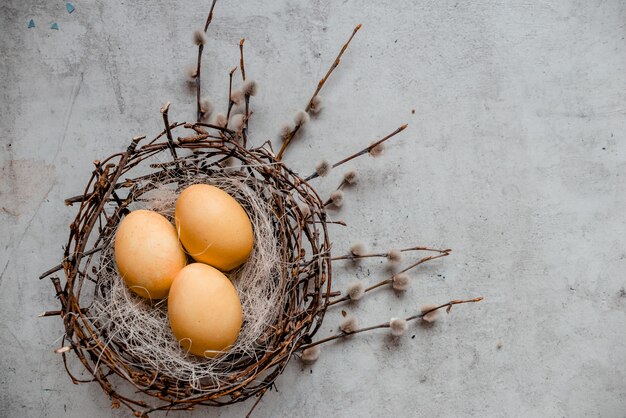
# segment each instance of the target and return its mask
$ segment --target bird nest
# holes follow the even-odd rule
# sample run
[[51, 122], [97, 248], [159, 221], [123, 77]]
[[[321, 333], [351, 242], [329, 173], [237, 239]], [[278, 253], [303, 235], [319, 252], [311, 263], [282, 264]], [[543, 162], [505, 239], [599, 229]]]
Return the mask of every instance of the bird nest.
[[[51, 279], [61, 308], [40, 314], [45, 317], [61, 316], [65, 330], [59, 352], [73, 383], [97, 382], [111, 399], [115, 408], [125, 404], [138, 417], [160, 410], [188, 410], [200, 405], [221, 406], [242, 401], [256, 395], [253, 410], [294, 355], [308, 362], [318, 359], [320, 345], [351, 335], [386, 328], [397, 338], [407, 330], [409, 320], [432, 322], [438, 310], [483, 299], [454, 300], [436, 305], [426, 305], [413, 315], [359, 328], [357, 318], [347, 315], [336, 334], [313, 341], [329, 308], [348, 301], [357, 302], [367, 293], [387, 286], [399, 293], [409, 288], [409, 272], [426, 262], [450, 255], [451, 250], [419, 246], [369, 253], [361, 244], [340, 255], [332, 257], [328, 226], [342, 222], [328, 220], [326, 208], [343, 206], [344, 188], [357, 182], [356, 171], [347, 171], [335, 191], [323, 200], [311, 185], [313, 181], [362, 155], [381, 156], [385, 143], [408, 127], [403, 125], [338, 162], [320, 161], [311, 175], [301, 177], [282, 161], [286, 150], [312, 115], [322, 110], [320, 92], [361, 25], [357, 25], [302, 110], [280, 130], [281, 147], [275, 153], [270, 141], [250, 147], [250, 98], [256, 94], [256, 83], [246, 78], [243, 38], [239, 44], [240, 64], [229, 72], [229, 94], [227, 112], [212, 114], [213, 104], [201, 96], [202, 56], [216, 1], [213, 1], [203, 29], [195, 32], [192, 39], [198, 48], [197, 63], [188, 75], [196, 93], [196, 122], [170, 123], [168, 102], [161, 109], [164, 128], [155, 138], [134, 137], [126, 150], [97, 162], [83, 194], [65, 200], [67, 205], [80, 205], [64, 248], [63, 262], [40, 275]], [[133, 209], [152, 209], [171, 219], [176, 198], [181, 190], [193, 183], [214, 184], [234, 197], [247, 212], [254, 229], [254, 249], [249, 261], [229, 275], [242, 301], [243, 325], [237, 342], [224, 354], [212, 359], [193, 356], [181, 348], [168, 327], [166, 302], [142, 300], [128, 291], [115, 268], [112, 245], [118, 223]], [[332, 291], [332, 262], [355, 261], [380, 256], [392, 263], [390, 277], [367, 286], [361, 281], [352, 283], [343, 291]], [[428, 254], [401, 267], [404, 254], [424, 251]], [[242, 78], [239, 89], [233, 88], [237, 68]], [[71, 360], [79, 360], [84, 372], [78, 374]], [[63, 270], [64, 281], [54, 273]]]
[[[236, 141], [233, 130], [202, 124], [174, 124], [168, 132], [188, 130], [193, 138], [213, 130], [224, 135], [219, 139], [189, 140], [189, 134], [175, 142], [164, 140], [165, 132], [150, 143], [139, 147], [140, 138], [134, 139], [126, 151], [97, 163], [83, 195], [68, 199], [67, 203], [82, 202], [72, 225], [62, 266], [66, 279], [63, 287], [57, 277], [52, 278], [59, 297], [65, 330], [63, 346], [73, 351], [87, 370], [111, 398], [143, 413], [161, 409], [186, 409], [197, 404], [218, 406], [238, 402], [267, 389], [282, 370], [293, 353], [303, 344], [310, 343], [323, 318], [330, 295], [331, 277], [330, 249], [324, 204], [311, 186], [281, 163], [268, 148], [245, 148]], [[163, 301], [151, 303], [132, 295], [123, 285], [113, 264], [112, 245], [115, 229], [124, 215], [132, 209], [151, 208], [171, 217], [176, 192], [192, 183], [216, 184], [240, 202], [250, 217], [255, 231], [255, 249], [249, 261], [231, 275], [242, 301], [244, 321], [238, 342], [225, 354], [214, 360], [188, 355], [180, 347], [168, 328], [166, 306]], [[146, 401], [119, 392], [111, 380], [115, 376], [124, 379], [142, 393], [159, 399], [161, 405], [150, 407]], [[163, 163], [162, 153], [177, 155], [172, 161]], [[67, 367], [74, 383], [82, 381]], [[149, 173], [129, 177], [137, 171]]]

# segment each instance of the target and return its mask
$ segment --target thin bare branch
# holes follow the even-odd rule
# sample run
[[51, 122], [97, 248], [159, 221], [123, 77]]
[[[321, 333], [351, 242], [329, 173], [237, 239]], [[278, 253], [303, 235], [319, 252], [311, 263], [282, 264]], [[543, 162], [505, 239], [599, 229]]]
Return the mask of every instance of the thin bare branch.
[[[389, 257], [389, 252], [381, 252], [379, 253], [371, 253], [359, 255], [349, 254], [344, 255], [331, 258], [332, 261], [343, 260], [354, 260], [358, 259], [376, 257], [380, 257], [384, 258]], [[397, 250], [401, 252], [420, 251], [429, 251], [441, 253], [449, 253], [453, 250], [449, 249], [436, 249], [428, 247], [418, 246], [412, 247]]]
[[[201, 43], [198, 47], [197, 63], [196, 72], [196, 101], [197, 109], [196, 116], [196, 120], [198, 123], [201, 119], [202, 114], [201, 109], [201, 72], [202, 56], [204, 45]], [[212, 21], [214, 8], [216, 4], [217, 0], [213, 0], [204, 26], [204, 32], [206, 33], [210, 24]]]

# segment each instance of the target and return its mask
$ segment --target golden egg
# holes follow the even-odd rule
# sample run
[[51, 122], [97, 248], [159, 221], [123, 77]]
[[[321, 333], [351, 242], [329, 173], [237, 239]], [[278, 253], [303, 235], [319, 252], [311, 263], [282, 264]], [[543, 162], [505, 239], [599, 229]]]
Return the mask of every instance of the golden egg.
[[181, 242], [189, 255], [199, 262], [205, 263], [224, 271], [229, 271], [243, 264], [249, 256], [252, 250], [254, 237], [251, 222], [246, 212], [234, 198], [224, 191], [216, 187], [205, 184], [197, 184], [188, 187], [181, 193], [176, 203], [175, 212], [175, 221]]
[[235, 343], [239, 335], [242, 323], [242, 309], [240, 300], [236, 290], [232, 283], [223, 273], [211, 266], [200, 263], [193, 263], [182, 269], [176, 277], [171, 287], [168, 302], [168, 314], [171, 328], [174, 335], [179, 341], [182, 348], [197, 356], [214, 357], [226, 350]]
[[131, 291], [142, 297], [150, 299], [161, 299], [167, 296], [172, 282], [174, 278], [186, 264], [186, 255], [179, 241], [174, 226], [163, 216], [153, 211], [145, 210], [136, 210], [127, 215], [120, 223], [116, 233], [114, 245], [115, 260], [120, 274], [124, 281]]

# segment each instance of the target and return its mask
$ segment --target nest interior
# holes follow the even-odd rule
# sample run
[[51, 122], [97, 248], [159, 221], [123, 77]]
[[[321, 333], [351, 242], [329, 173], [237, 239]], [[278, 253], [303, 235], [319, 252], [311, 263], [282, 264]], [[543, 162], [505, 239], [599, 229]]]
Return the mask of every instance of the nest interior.
[[[189, 409], [196, 405], [223, 406], [265, 393], [300, 346], [309, 343], [321, 324], [330, 295], [331, 281], [330, 245], [323, 202], [309, 185], [276, 158], [269, 145], [248, 149], [234, 131], [203, 123], [174, 123], [150, 142], [141, 145], [142, 138], [134, 138], [127, 150], [95, 163], [95, 168], [83, 194], [66, 200], [68, 204], [80, 203], [80, 207], [71, 227], [62, 265], [64, 280], [51, 276], [60, 303], [65, 332], [61, 353], [66, 368], [74, 382], [96, 381], [113, 400], [114, 405], [124, 404], [139, 416], [157, 410]], [[264, 320], [247, 319], [240, 340], [228, 353], [213, 361], [185, 355], [167, 330], [143, 349], [149, 335], [134, 335], [133, 327], [119, 326], [120, 318], [110, 314], [114, 312], [128, 320], [143, 314], [145, 320], [136, 319], [140, 326], [167, 327], [166, 312], [161, 302], [149, 305], [128, 293], [118, 279], [112, 263], [111, 241], [119, 221], [133, 208], [150, 207], [171, 216], [171, 194], [192, 182], [206, 182], [226, 188], [247, 210], [256, 228], [255, 240], [263, 239], [277, 250], [273, 256], [266, 251], [235, 273], [233, 279], [237, 284], [237, 275], [262, 274], [269, 283], [261, 287], [259, 296], [266, 301]], [[78, 377], [69, 363], [77, 358], [92, 378]], [[114, 379], [122, 379], [130, 384], [124, 394]], [[266, 257], [276, 257], [281, 261], [268, 267]], [[122, 304], [122, 308], [109, 305], [111, 301]], [[253, 200], [251, 196], [257, 196], [265, 205]], [[182, 136], [173, 141], [173, 131]], [[241, 296], [246, 291], [236, 284]], [[246, 303], [242, 297], [245, 318]]]

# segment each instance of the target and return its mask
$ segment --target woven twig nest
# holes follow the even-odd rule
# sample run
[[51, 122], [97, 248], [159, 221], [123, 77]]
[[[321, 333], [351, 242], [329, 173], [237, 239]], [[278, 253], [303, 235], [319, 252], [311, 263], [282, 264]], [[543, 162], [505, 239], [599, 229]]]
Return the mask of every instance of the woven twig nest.
[[[186, 409], [197, 404], [217, 406], [241, 401], [267, 389], [280, 373], [295, 350], [311, 340], [321, 323], [330, 294], [331, 278], [330, 247], [323, 203], [313, 188], [275, 158], [273, 152], [265, 147], [247, 149], [237, 142], [233, 131], [219, 128], [220, 139], [208, 138], [198, 140], [198, 136], [210, 135], [211, 126], [181, 123], [172, 126], [172, 131], [185, 135], [177, 141], [167, 141], [164, 132], [152, 142], [142, 145], [139, 138], [134, 139], [126, 151], [98, 162], [83, 196], [68, 199], [68, 203], [81, 201], [80, 208], [71, 226], [63, 266], [65, 283], [52, 279], [61, 303], [66, 334], [63, 345], [74, 352], [87, 370], [111, 398], [143, 413], [161, 409]], [[125, 342], [129, 336], [111, 334], [110, 318], [94, 315], [94, 300], [106, 299], [110, 286], [101, 286], [103, 278], [111, 271], [110, 241], [117, 225], [128, 210], [160, 186], [171, 185], [175, 190], [185, 185], [190, 177], [197, 181], [209, 183], [216, 178], [227, 177], [241, 182], [268, 202], [272, 212], [272, 225], [274, 236], [279, 245], [280, 261], [273, 279], [279, 293], [279, 305], [273, 322], [257, 342], [257, 349], [252, 353], [232, 353], [220, 358], [221, 375], [219, 379], [181, 379], [156, 369], [141, 356], [130, 354]], [[119, 392], [113, 378], [121, 378], [133, 385], [129, 394]], [[156, 399], [154, 405], [135, 396], [137, 390]], [[245, 196], [234, 193], [234, 197], [249, 211]], [[173, 152], [177, 157], [168, 163], [158, 163]], [[77, 378], [67, 366], [74, 383], [84, 380]], [[142, 174], [131, 177], [136, 171]]]

